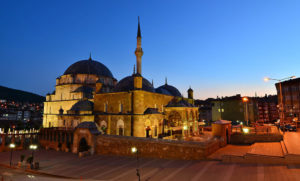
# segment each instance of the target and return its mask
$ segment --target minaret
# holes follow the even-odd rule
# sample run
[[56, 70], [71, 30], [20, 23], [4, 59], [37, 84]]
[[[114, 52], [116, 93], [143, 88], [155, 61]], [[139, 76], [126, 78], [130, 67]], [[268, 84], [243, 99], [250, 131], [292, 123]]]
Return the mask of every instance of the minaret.
[[189, 99], [193, 99], [193, 89], [191, 89], [191, 86], [190, 86], [187, 92], [188, 92], [188, 97]]
[[138, 24], [137, 39], [137, 46], [135, 51], [136, 59], [137, 73], [138, 75], [142, 75], [141, 70], [141, 60], [143, 55], [143, 51], [141, 45], [141, 40], [142, 36], [141, 38], [140, 22], [139, 17], [138, 18]]

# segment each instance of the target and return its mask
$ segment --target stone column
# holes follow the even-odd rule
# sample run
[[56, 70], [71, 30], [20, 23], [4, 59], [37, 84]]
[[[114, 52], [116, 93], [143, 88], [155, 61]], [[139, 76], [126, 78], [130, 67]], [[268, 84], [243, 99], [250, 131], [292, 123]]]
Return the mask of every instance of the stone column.
[[108, 121], [107, 124], [107, 133], [108, 135], [111, 134], [111, 117], [109, 114], [107, 121]]

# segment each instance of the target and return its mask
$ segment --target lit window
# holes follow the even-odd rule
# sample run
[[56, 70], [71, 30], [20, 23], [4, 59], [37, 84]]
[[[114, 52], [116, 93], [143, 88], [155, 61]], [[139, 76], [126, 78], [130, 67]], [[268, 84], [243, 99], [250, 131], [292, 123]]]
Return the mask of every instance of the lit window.
[[119, 112], [123, 112], [123, 104], [121, 102], [119, 105]]
[[104, 103], [104, 112], [107, 112], [107, 103]]

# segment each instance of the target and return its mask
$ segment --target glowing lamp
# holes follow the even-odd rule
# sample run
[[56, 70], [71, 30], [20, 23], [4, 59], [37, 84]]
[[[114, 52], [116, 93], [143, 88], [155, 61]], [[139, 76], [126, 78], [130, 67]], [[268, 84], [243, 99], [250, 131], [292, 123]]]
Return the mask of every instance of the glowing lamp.
[[29, 148], [32, 150], [36, 150], [38, 146], [33, 144], [32, 145], [31, 144]]
[[248, 102], [249, 101], [248, 97], [243, 97], [242, 100], [244, 102]]
[[15, 148], [16, 145], [13, 143], [12, 143], [8, 146], [12, 149]]
[[266, 82], [268, 82], [270, 79], [271, 78], [265, 77], [264, 80]]
[[247, 134], [248, 132], [249, 134], [249, 129], [247, 128], [243, 128], [243, 132]]
[[183, 128], [185, 130], [187, 130], [188, 129], [186, 125], [184, 125]]
[[136, 147], [132, 147], [131, 150], [132, 153], [136, 153], [138, 151]]

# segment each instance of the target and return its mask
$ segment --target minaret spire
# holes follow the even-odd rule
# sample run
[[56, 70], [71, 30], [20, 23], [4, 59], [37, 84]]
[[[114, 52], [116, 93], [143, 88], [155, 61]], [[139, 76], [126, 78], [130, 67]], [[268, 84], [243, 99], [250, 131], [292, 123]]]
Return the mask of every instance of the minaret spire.
[[91, 51], [90, 53], [89, 60], [92, 60], [91, 55]]
[[143, 55], [143, 51], [141, 45], [141, 36], [140, 23], [139, 16], [138, 19], [138, 24], [137, 39], [137, 46], [135, 52], [136, 58], [137, 74], [141, 76], [142, 75], [141, 70], [141, 60]]
[[140, 19], [138, 15], [138, 26], [137, 37], [141, 37], [140, 23]]

